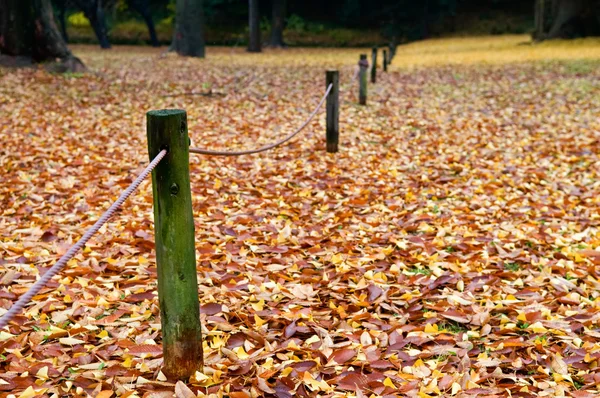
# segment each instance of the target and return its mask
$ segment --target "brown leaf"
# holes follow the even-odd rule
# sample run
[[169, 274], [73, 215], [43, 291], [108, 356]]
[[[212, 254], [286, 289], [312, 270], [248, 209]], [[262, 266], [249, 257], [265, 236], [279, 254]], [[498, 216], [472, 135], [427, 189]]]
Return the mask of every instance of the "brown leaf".
[[175, 394], [176, 398], [196, 398], [196, 394], [193, 393], [192, 390], [187, 387], [182, 381], [178, 381], [175, 386]]
[[347, 362], [356, 356], [357, 354], [356, 350], [352, 349], [342, 349], [337, 351], [336, 351], [332, 354], [330, 359], [333, 359], [336, 363], [341, 364], [343, 364]]

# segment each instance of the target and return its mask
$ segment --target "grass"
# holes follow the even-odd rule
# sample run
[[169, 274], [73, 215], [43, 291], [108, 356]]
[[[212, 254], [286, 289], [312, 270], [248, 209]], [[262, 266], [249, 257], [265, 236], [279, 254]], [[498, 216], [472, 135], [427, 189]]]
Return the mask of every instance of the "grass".
[[[465, 67], [480, 65], [501, 65], [515, 63], [537, 63], [536, 67], [542, 69], [558, 61], [563, 72], [574, 77], [593, 73], [600, 65], [600, 39], [592, 38], [569, 41], [556, 40], [532, 45], [528, 35], [505, 35], [507, 36], [461, 37], [420, 41], [398, 47], [396, 56], [388, 70], [392, 72], [430, 67], [440, 67], [450, 65], [461, 65]], [[360, 47], [338, 48], [311, 48], [265, 49], [260, 54], [248, 54], [243, 46], [232, 47], [210, 46], [207, 49], [207, 60], [218, 62], [232, 62], [240, 66], [281, 66], [346, 67], [354, 69], [360, 53], [370, 53], [370, 48]], [[72, 45], [73, 50], [85, 57], [89, 53], [93, 58], [100, 56], [106, 60], [106, 53], [98, 53], [95, 46]], [[598, 84], [593, 81], [579, 81], [575, 81], [582, 92], [597, 91]], [[124, 46], [115, 46], [111, 52], [115, 54], [131, 53], [133, 48]], [[136, 56], [154, 54], [157, 50], [141, 47], [135, 49]], [[461, 74], [454, 70], [455, 80], [460, 83]], [[456, 88], [452, 85], [447, 85], [448, 92]], [[165, 52], [166, 47], [157, 51]], [[444, 87], [443, 84], [435, 87]]]
[[492, 64], [496, 65], [525, 62], [552, 60], [568, 61], [569, 67], [574, 73], [581, 73], [592, 70], [597, 67], [600, 59], [600, 38], [591, 38], [572, 40], [555, 40], [532, 45], [529, 35], [505, 35], [503, 36], [462, 37], [434, 39], [412, 43], [399, 47], [393, 62], [392, 68], [410, 68], [428, 66], [438, 66], [452, 64], [470, 65], [477, 64]]

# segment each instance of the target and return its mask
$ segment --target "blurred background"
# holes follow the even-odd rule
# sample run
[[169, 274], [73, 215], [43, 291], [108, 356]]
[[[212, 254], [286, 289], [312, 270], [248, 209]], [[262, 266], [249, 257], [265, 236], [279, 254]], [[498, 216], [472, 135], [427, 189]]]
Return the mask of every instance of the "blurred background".
[[[407, 0], [266, 0], [258, 2], [261, 35], [263, 44], [299, 46], [369, 46], [393, 41], [397, 44], [434, 37], [535, 33], [536, 28], [542, 29], [547, 38], [570, 38], [600, 34], [600, 6], [597, 0], [424, 0], [419, 2]], [[169, 45], [173, 36], [177, 0], [52, 0], [56, 16], [60, 22], [63, 35], [72, 43], [100, 43], [105, 47], [111, 44], [138, 44]], [[248, 24], [249, 2], [237, 0], [203, 0], [206, 43], [210, 45], [246, 45], [248, 41]], [[282, 32], [274, 32], [273, 26], [281, 26]]]

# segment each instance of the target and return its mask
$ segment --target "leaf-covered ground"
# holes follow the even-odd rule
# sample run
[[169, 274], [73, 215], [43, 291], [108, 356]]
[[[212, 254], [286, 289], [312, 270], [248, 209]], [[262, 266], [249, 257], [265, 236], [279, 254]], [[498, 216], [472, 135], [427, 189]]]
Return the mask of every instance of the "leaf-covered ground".
[[592, 41], [517, 46], [525, 37], [424, 42], [400, 48], [391, 70], [370, 87], [368, 107], [357, 106], [355, 65], [362, 50], [292, 49], [249, 56], [242, 49], [209, 48], [207, 60], [183, 59], [146, 48], [118, 47], [106, 52], [92, 47], [73, 47], [94, 73], [83, 75], [52, 75], [40, 70], [0, 70], [0, 312], [4, 312], [90, 226], [147, 163], [144, 112], [157, 108], [186, 108], [193, 145], [211, 149], [253, 148], [280, 138], [304, 121], [325, 90], [325, 69], [341, 70], [341, 152], [326, 154], [323, 113], [291, 144], [263, 154], [233, 158], [191, 156], [191, 166], [200, 298], [204, 336], [205, 368], [191, 379], [178, 384], [161, 374], [161, 341], [153, 237], [151, 185], [149, 181], [67, 267], [0, 336], [0, 396], [187, 397], [208, 395], [233, 397], [290, 396], [524, 397], [555, 396], [593, 397], [599, 395], [600, 323], [600, 160], [600, 43]]

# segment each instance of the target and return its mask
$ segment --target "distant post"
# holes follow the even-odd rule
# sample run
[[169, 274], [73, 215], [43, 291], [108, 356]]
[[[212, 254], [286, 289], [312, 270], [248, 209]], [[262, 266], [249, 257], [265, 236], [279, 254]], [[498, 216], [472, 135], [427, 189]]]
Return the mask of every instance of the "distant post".
[[162, 149], [168, 149], [168, 153], [152, 172], [154, 211], [155, 244], [158, 279], [158, 293], [162, 330], [162, 340], [164, 359], [164, 371], [166, 375], [177, 378], [187, 378], [202, 368], [203, 360], [202, 341], [199, 308], [197, 275], [196, 271], [194, 223], [192, 209], [189, 168], [189, 140], [187, 129], [186, 111], [173, 109], [147, 112], [147, 133], [149, 157], [153, 159]]
[[388, 62], [388, 55], [387, 50], [384, 49], [383, 52], [383, 71], [386, 72], [387, 72]]
[[376, 78], [377, 58], [377, 54], [378, 50], [375, 46], [372, 50], [372, 58], [371, 77], [371, 83], [375, 84], [376, 82]]
[[338, 151], [339, 133], [339, 72], [336, 70], [331, 70], [326, 72], [326, 89], [331, 84], [332, 88], [327, 97], [326, 106], [326, 144], [327, 152], [334, 153]]
[[366, 105], [367, 97], [367, 71], [369, 64], [367, 60], [367, 54], [361, 54], [360, 59], [358, 64], [359, 66], [359, 105]]

